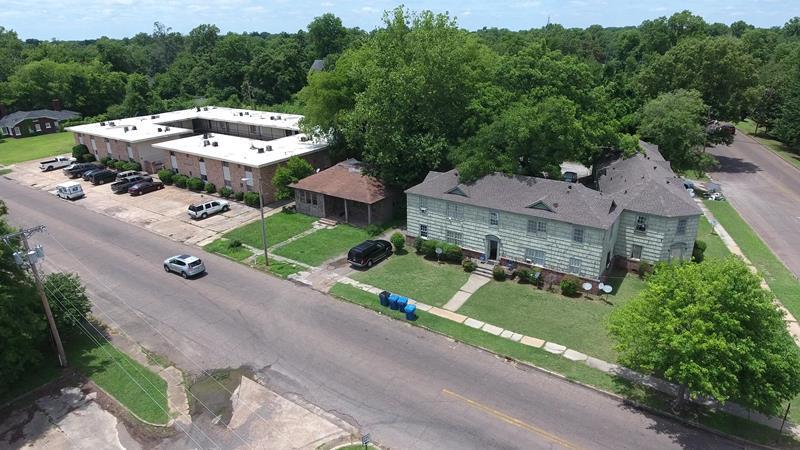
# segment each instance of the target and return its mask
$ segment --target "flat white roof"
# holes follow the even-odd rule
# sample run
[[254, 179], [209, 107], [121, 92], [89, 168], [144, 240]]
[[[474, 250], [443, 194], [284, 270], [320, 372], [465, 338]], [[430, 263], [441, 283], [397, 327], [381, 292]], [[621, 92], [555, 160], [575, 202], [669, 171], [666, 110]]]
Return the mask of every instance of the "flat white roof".
[[[199, 135], [153, 144], [154, 148], [183, 153], [211, 159], [253, 167], [261, 167], [275, 164], [286, 160], [293, 156], [300, 156], [320, 151], [328, 146], [328, 142], [323, 139], [316, 139], [307, 138], [305, 134], [299, 134], [267, 141], [246, 138], [215, 133], [208, 133], [207, 140], [203, 135]], [[265, 149], [260, 154], [258, 148]]]
[[121, 119], [123, 120], [112, 121], [98, 123], [72, 126], [65, 128], [69, 131], [80, 133], [85, 133], [90, 135], [133, 143], [137, 142], [150, 140], [163, 137], [177, 137], [188, 134], [192, 134], [193, 130], [189, 129], [165, 126], [133, 119]]

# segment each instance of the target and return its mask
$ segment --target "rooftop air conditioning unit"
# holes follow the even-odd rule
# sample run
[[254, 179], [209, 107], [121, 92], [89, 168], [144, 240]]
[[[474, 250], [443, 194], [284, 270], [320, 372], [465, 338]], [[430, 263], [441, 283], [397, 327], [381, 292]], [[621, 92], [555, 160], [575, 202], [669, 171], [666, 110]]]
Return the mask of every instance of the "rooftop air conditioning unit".
[[208, 107], [204, 107], [203, 111], [204, 109], [204, 111], [208, 111]]
[[170, 127], [165, 127], [165, 131], [169, 131], [170, 129]]
[[196, 106], [196, 112], [200, 112], [201, 110], [202, 109], [198, 106], [197, 108]]
[[113, 122], [109, 122], [109, 126], [115, 126], [115, 122], [111, 121]]
[[239, 115], [240, 117], [244, 115], [244, 113], [243, 112], [239, 112]]
[[258, 148], [257, 149], [257, 153], [259, 153], [260, 154], [265, 152], [265, 148], [260, 147]]
[[106, 122], [100, 122], [100, 126], [106, 126]]
[[276, 115], [276, 120], [282, 120], [282, 118], [279, 114], [277, 117]]
[[310, 140], [311, 139], [307, 136], [301, 136], [300, 139], [301, 142], [306, 142]]
[[203, 145], [204, 147], [209, 145], [210, 143], [210, 141], [208, 140], [203, 140]]
[[137, 128], [134, 124], [131, 129], [133, 130], [137, 130]]
[[151, 115], [151, 119], [154, 119], [158, 116], [155, 115]]
[[128, 133], [127, 132], [129, 131], [129, 129], [126, 125], [124, 128], [124, 132]]
[[272, 151], [273, 149], [274, 148], [270, 145], [267, 145], [265, 148], [266, 151]]
[[275, 117], [276, 116], [270, 116], [270, 120], [276, 120]]
[[213, 147], [218, 147], [218, 143], [217, 141], [213, 141], [212, 144]]
[[208, 139], [209, 137], [209, 133], [203, 133], [203, 139]]
[[161, 127], [158, 127], [157, 131], [160, 132], [162, 132], [163, 131]]

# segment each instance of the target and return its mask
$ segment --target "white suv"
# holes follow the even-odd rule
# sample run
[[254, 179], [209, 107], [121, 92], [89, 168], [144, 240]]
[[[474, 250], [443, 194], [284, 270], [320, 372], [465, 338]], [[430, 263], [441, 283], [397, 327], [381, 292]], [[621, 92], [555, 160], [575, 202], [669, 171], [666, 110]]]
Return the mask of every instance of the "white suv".
[[185, 279], [205, 272], [205, 267], [201, 259], [193, 256], [182, 254], [184, 255], [178, 255], [165, 259], [163, 265], [165, 271], [169, 273], [172, 272], [178, 273]]
[[222, 200], [212, 200], [201, 203], [189, 205], [188, 214], [192, 219], [203, 219], [219, 212], [224, 212], [230, 210], [229, 202]]

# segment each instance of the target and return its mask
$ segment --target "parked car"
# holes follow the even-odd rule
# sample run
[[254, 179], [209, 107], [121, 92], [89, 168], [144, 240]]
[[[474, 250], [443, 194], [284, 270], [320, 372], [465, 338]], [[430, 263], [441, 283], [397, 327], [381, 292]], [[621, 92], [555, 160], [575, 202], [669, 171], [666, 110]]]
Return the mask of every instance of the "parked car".
[[85, 194], [80, 183], [73, 181], [57, 184], [56, 191], [56, 195], [61, 198], [69, 200], [73, 200], [81, 198], [85, 196]]
[[170, 273], [172, 272], [180, 274], [185, 279], [202, 273], [206, 271], [205, 267], [201, 259], [190, 255], [178, 255], [165, 259], [163, 265], [166, 272]]
[[159, 190], [164, 188], [164, 184], [160, 182], [154, 181], [143, 181], [137, 183], [128, 188], [128, 193], [134, 196], [142, 195], [143, 194], [154, 191]]
[[129, 188], [133, 185], [140, 182], [145, 181], [152, 181], [152, 178], [148, 176], [147, 177], [140, 175], [133, 175], [111, 184], [111, 188], [112, 192], [117, 193], [127, 193]]
[[93, 171], [89, 179], [93, 185], [101, 185], [106, 183], [115, 181], [117, 175], [116, 171], [105, 169], [106, 170]]
[[56, 157], [56, 158], [40, 162], [39, 166], [42, 171], [50, 171], [59, 168], [63, 168], [69, 166], [75, 162], [75, 158], [65, 157]]
[[102, 167], [95, 163], [74, 163], [63, 169], [63, 173], [70, 178], [76, 178], [82, 176], [83, 173], [89, 170], [93, 170]]
[[211, 215], [221, 212], [228, 211], [230, 208], [229, 202], [222, 200], [211, 200], [206, 202], [197, 204], [193, 204], [188, 207], [188, 215], [194, 219], [203, 219]]
[[118, 173], [117, 176], [117, 181], [120, 181], [131, 176], [139, 175], [144, 176], [150, 175], [146, 172], [129, 170], [131, 171], [123, 171]]
[[102, 167], [94, 167], [82, 173], [82, 177], [84, 181], [90, 181], [92, 175], [95, 173], [106, 170], [108, 170]]
[[392, 244], [384, 240], [367, 240], [350, 249], [347, 259], [353, 266], [371, 268], [374, 264], [387, 257], [392, 254]]

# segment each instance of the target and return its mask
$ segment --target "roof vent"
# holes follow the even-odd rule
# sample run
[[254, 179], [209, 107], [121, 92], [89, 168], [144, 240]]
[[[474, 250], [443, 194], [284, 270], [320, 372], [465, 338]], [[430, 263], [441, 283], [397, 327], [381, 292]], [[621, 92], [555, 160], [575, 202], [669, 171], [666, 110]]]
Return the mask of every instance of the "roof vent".
[[204, 147], [210, 145], [210, 141], [208, 140], [203, 140], [203, 145]]
[[657, 168], [657, 166], [653, 166], [653, 169], [656, 170]]
[[158, 117], [155, 115], [151, 115], [151, 119], [154, 119]]
[[243, 116], [245, 114], [243, 112], [239, 112], [239, 116]]
[[113, 122], [109, 122], [109, 126], [115, 126], [115, 122], [111, 121]]
[[553, 207], [556, 208], [558, 208], [559, 204], [557, 203], [553, 203]]
[[127, 132], [129, 131], [129, 129], [126, 125], [124, 128], [124, 132], [128, 133]]
[[213, 147], [218, 147], [218, 143], [217, 141], [213, 141], [212, 144]]
[[572, 185], [569, 185], [568, 188], [570, 191], [572, 189]]
[[165, 126], [165, 131], [169, 131], [170, 129], [171, 128], [167, 126], [166, 128]]
[[204, 111], [208, 111], [208, 107], [204, 107], [203, 109]]
[[270, 116], [270, 120], [276, 120], [275, 116]]
[[260, 154], [265, 152], [265, 148], [260, 147], [258, 148], [257, 149], [257, 153], [259, 153]]
[[310, 140], [311, 139], [307, 136], [301, 136], [300, 139], [301, 142], [306, 142]]
[[201, 110], [202, 109], [198, 106], [197, 108], [196, 106], [196, 112], [200, 112]]
[[209, 137], [209, 133], [203, 133], [203, 139], [208, 139]]
[[130, 128], [133, 130], [137, 130], [137, 125], [136, 127], [135, 125]]
[[273, 147], [270, 145], [266, 145], [268, 146], [264, 147], [264, 150], [269, 151], [267, 152], [273, 151]]
[[160, 127], [158, 127], [157, 131], [160, 132], [161, 132], [164, 130]]

